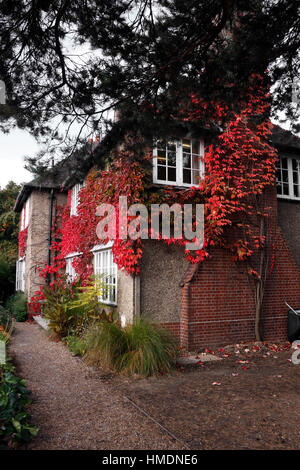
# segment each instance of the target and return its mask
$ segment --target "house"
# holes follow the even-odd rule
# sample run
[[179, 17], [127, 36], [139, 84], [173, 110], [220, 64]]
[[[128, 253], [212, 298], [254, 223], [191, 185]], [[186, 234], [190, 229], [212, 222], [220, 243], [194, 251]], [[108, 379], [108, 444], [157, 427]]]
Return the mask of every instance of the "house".
[[67, 201], [67, 191], [62, 189], [62, 185], [66, 174], [65, 168], [53, 176], [44, 178], [42, 182], [38, 180], [34, 180], [29, 183], [24, 184], [17, 198], [14, 209], [15, 211], [20, 213], [19, 248], [19, 258], [16, 265], [16, 290], [25, 292], [29, 300], [39, 288], [42, 280], [38, 270], [51, 263], [51, 228], [56, 216], [57, 205], [65, 205]]
[[[132, 322], [135, 317], [142, 315], [154, 322], [168, 327], [180, 340], [181, 344], [190, 350], [195, 350], [201, 347], [226, 344], [254, 339], [255, 308], [254, 294], [243, 268], [233, 261], [230, 254], [218, 248], [211, 259], [199, 264], [190, 264], [185, 257], [183, 247], [168, 245], [147, 239], [144, 243], [139, 275], [128, 275], [114, 263], [111, 243], [104, 245], [96, 245], [91, 249], [94, 274], [107, 274], [108, 294], [101, 300], [111, 308], [116, 309], [123, 325]], [[265, 340], [287, 339], [287, 309], [283, 301], [284, 296], [292, 306], [300, 308], [300, 139], [275, 125], [272, 140], [279, 153], [279, 160], [277, 166], [277, 189], [272, 187], [268, 193], [269, 201], [274, 210], [275, 225], [279, 227], [277, 237], [276, 265], [267, 282], [263, 305], [262, 326]], [[58, 169], [56, 178], [49, 179], [24, 185], [16, 201], [15, 210], [21, 213], [20, 236], [23, 232], [27, 237], [26, 246], [22, 245], [17, 267], [17, 289], [26, 292], [29, 300], [43, 281], [39, 276], [38, 269], [46, 263], [51, 265], [51, 228], [55, 220], [57, 205], [66, 205], [69, 192], [70, 216], [78, 217], [77, 210], [84, 181], [77, 182], [61, 189], [66, 177], [66, 170], [63, 165]], [[204, 151], [204, 142], [200, 139], [195, 141], [185, 139], [169, 143], [169, 149], [159, 143], [153, 152], [153, 184], [160, 186], [166, 185], [182, 188], [197, 184], [204, 170], [200, 157]], [[74, 262], [81, 254], [72, 250], [65, 255], [67, 274], [72, 281], [76, 275]]]

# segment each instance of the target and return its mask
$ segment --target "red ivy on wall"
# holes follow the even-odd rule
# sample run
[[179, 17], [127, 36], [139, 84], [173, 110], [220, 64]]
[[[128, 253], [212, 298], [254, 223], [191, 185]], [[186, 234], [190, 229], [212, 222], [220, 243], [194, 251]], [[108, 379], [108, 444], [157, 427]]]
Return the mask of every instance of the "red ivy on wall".
[[[218, 246], [232, 250], [235, 260], [245, 260], [264, 244], [264, 240], [251, 225], [251, 221], [262, 208], [263, 201], [258, 208], [258, 199], [267, 187], [274, 184], [276, 153], [269, 143], [272, 126], [268, 118], [262, 119], [269, 112], [269, 100], [262, 81], [259, 77], [253, 77], [254, 82], [242, 112], [238, 114], [225, 115], [229, 112], [224, 105], [214, 105], [213, 112], [215, 121], [226, 121], [227, 125], [214, 144], [206, 148], [205, 157], [205, 176], [199, 187], [193, 187], [181, 192], [169, 187], [162, 196], [148, 189], [149, 181], [144, 163], [149, 159], [149, 155], [145, 156], [145, 162], [134, 161], [129, 151], [118, 151], [111, 168], [100, 173], [94, 169], [87, 177], [86, 184], [81, 190], [77, 216], [70, 216], [70, 193], [68, 203], [64, 208], [62, 216], [61, 243], [58, 248], [61, 260], [68, 254], [75, 252], [81, 253], [74, 262], [74, 266], [78, 273], [86, 276], [91, 274], [92, 249], [95, 245], [106, 242], [110, 237], [109, 232], [106, 240], [98, 240], [95, 230], [99, 219], [96, 214], [96, 209], [102, 202], [114, 205], [118, 217], [118, 208], [119, 196], [127, 196], [129, 205], [140, 202], [148, 206], [155, 202], [183, 203], [189, 201], [202, 200], [205, 204], [205, 242], [202, 250], [185, 252], [189, 262], [198, 263], [209, 257], [209, 247]], [[116, 238], [112, 247], [115, 262], [128, 273], [137, 274], [139, 270], [139, 261], [142, 255], [143, 245], [141, 240], [123, 240]], [[202, 114], [207, 112], [207, 106], [194, 96], [191, 102], [196, 111], [192, 111], [183, 119], [194, 121], [201, 118]], [[163, 242], [185, 245], [186, 241], [171, 239]], [[269, 207], [264, 207], [264, 215], [268, 216]]]
[[27, 244], [28, 232], [28, 227], [25, 228], [25, 229], [19, 232], [18, 240], [19, 244], [19, 257], [23, 257], [25, 254]]
[[[96, 233], [96, 228], [100, 219], [96, 214], [96, 208], [103, 203], [111, 203], [115, 208], [118, 221], [118, 205], [120, 196], [127, 196], [129, 206], [135, 203], [141, 203], [149, 207], [153, 203], [172, 203], [200, 202], [205, 203], [205, 237], [203, 249], [195, 251], [185, 251], [187, 259], [193, 263], [198, 263], [210, 257], [210, 247], [221, 247], [231, 251], [234, 259], [240, 261], [249, 260], [253, 254], [262, 249], [266, 242], [266, 235], [261, 233], [258, 228], [258, 219], [262, 217], [269, 218], [273, 209], [267, 205], [264, 199], [265, 190], [273, 185], [275, 180], [275, 165], [277, 154], [269, 143], [272, 127], [269, 117], [269, 98], [263, 79], [258, 76], [253, 76], [253, 85], [249, 90], [249, 95], [245, 99], [243, 109], [239, 114], [229, 112], [227, 107], [221, 103], [206, 103], [192, 95], [191, 108], [183, 111], [182, 120], [196, 122], [209, 114], [210, 120], [216, 124], [227, 123], [213, 144], [205, 148], [205, 175], [199, 186], [180, 191], [172, 187], [164, 187], [164, 191], [154, 191], [150, 181], [150, 175], [147, 168], [151, 154], [146, 155], [144, 161], [136, 161], [133, 154], [124, 150], [117, 151], [111, 169], [100, 172], [94, 168], [87, 177], [86, 183], [80, 192], [80, 201], [77, 211], [78, 215], [70, 215], [71, 192], [69, 192], [68, 203], [62, 208], [60, 228], [56, 228], [55, 241], [52, 246], [55, 261], [51, 267], [46, 267], [41, 274], [45, 277], [50, 272], [58, 274], [65, 267], [65, 256], [71, 253], [81, 253], [74, 260], [73, 264], [78, 274], [87, 279], [92, 273], [92, 248], [96, 245], [107, 242], [111, 234], [107, 232], [107, 239], [99, 240]], [[122, 240], [117, 237], [113, 243], [112, 251], [116, 264], [130, 274], [137, 274], [143, 250], [142, 240]], [[170, 238], [162, 242], [169, 244], [185, 245], [186, 241]], [[252, 268], [251, 274], [255, 275], [256, 270]]]

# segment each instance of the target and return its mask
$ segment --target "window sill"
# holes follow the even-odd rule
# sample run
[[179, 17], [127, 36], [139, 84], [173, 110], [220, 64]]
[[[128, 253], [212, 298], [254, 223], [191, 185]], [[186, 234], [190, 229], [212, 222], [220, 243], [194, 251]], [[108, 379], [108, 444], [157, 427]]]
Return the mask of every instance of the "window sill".
[[298, 197], [294, 197], [282, 195], [277, 195], [277, 198], [283, 200], [298, 202], [300, 202], [300, 198]]
[[105, 305], [106, 306], [114, 307], [115, 308], [117, 307], [117, 303], [104, 301], [100, 299], [99, 301], [100, 303]]
[[167, 188], [167, 189], [171, 188], [175, 190], [185, 190], [187, 191], [193, 187], [197, 188], [200, 185], [183, 185], [171, 184], [156, 182], [152, 182], [151, 187], [158, 188]]

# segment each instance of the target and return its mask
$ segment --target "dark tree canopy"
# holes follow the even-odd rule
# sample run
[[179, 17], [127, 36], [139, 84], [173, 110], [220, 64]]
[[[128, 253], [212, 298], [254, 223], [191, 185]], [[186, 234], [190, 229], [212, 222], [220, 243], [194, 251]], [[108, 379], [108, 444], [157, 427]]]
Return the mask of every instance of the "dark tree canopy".
[[[0, 77], [6, 84], [8, 99], [6, 106], [0, 105], [0, 122], [2, 129], [11, 127], [13, 120], [20, 128], [26, 128], [42, 139], [51, 136], [53, 142], [57, 141], [64, 144], [62, 154], [66, 155], [96, 132], [105, 127], [106, 135], [100, 150], [94, 152], [91, 163], [95, 163], [128, 133], [139, 131], [146, 139], [158, 135], [165, 135], [180, 131], [179, 111], [193, 93], [210, 101], [224, 100], [233, 110], [239, 110], [253, 74], [267, 75], [272, 87], [272, 108], [274, 115], [283, 110], [294, 125], [294, 130], [298, 131], [299, 105], [292, 102], [292, 90], [299, 79], [300, 14], [298, 0], [63, 0], [2, 0], [0, 4], [0, 32], [1, 64]], [[41, 169], [48, 161], [39, 157], [28, 160], [30, 169]], [[119, 121], [114, 123], [107, 111], [119, 109]], [[57, 154], [57, 146], [52, 145], [51, 149]], [[76, 124], [76, 137], [71, 128]]]
[[21, 186], [11, 181], [2, 190], [0, 187], [0, 259], [5, 259], [10, 264], [14, 264], [17, 257], [18, 245], [19, 219], [19, 215], [15, 212], [13, 210], [16, 198], [21, 188]]

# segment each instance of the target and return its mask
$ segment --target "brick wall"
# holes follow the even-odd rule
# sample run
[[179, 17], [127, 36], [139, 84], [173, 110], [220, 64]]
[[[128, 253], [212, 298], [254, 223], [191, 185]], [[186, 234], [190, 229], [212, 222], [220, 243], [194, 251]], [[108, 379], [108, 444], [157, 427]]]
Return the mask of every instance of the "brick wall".
[[[187, 281], [182, 288], [181, 303], [182, 303], [181, 316], [180, 343], [190, 351], [197, 350], [207, 346], [211, 347], [244, 341], [250, 341], [255, 339], [255, 317], [254, 282], [247, 276], [246, 267], [243, 263], [235, 263], [232, 259], [232, 255], [224, 250], [219, 249], [212, 252], [212, 259], [202, 263], [192, 277], [187, 277]], [[277, 225], [277, 203], [275, 188], [271, 188], [266, 195], [266, 203], [272, 207], [272, 215], [270, 219], [270, 227], [274, 233], [275, 251], [274, 267], [267, 281], [261, 318], [261, 331], [264, 340], [287, 340], [287, 316], [288, 310], [283, 301], [284, 297], [293, 308], [300, 308], [300, 272], [292, 252], [289, 247], [281, 230]]]

